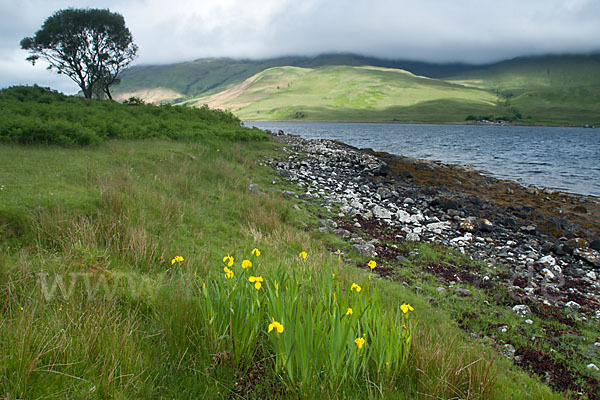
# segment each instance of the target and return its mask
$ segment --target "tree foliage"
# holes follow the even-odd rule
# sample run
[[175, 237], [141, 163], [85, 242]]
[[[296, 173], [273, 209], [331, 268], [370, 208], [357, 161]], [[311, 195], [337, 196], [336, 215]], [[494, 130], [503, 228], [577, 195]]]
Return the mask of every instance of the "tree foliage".
[[53, 70], [60, 74], [66, 75], [78, 84], [86, 98], [91, 98], [95, 88], [103, 91], [108, 97], [112, 99], [109, 88], [117, 79], [119, 73], [135, 58], [138, 48], [133, 42], [132, 34], [126, 26], [123, 16], [106, 9], [74, 9], [70, 8], [58, 11], [46, 19], [40, 30], [32, 37], [26, 37], [21, 42], [22, 49], [27, 50], [32, 54], [26, 59], [34, 64], [40, 59], [47, 61], [49, 65], [48, 69]]

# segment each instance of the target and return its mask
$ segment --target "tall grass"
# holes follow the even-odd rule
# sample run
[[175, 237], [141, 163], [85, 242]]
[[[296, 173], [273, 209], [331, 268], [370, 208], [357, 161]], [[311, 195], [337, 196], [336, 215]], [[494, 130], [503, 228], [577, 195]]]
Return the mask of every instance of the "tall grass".
[[[467, 345], [447, 316], [401, 286], [360, 273], [348, 262], [333, 255], [305, 227], [317, 225], [315, 217], [269, 190], [270, 171], [256, 160], [277, 153], [277, 145], [261, 141], [239, 142], [216, 138], [193, 143], [172, 141], [113, 141], [90, 148], [0, 146], [0, 329], [0, 397], [5, 398], [298, 398], [302, 397], [345, 398], [504, 398], [498, 380], [509, 373], [479, 348]], [[232, 279], [225, 277], [223, 258], [228, 252], [235, 258]], [[265, 194], [253, 196], [247, 189], [249, 182], [261, 185]], [[251, 276], [264, 278], [259, 289], [247, 279]], [[400, 306], [409, 302], [416, 310], [405, 314]], [[281, 333], [268, 327], [276, 321], [284, 327]], [[240, 264], [245, 258], [254, 264], [245, 270]], [[263, 252], [258, 258], [250, 252], [255, 246]], [[302, 250], [309, 254], [305, 261], [297, 256]], [[177, 254], [185, 260], [170, 263]], [[355, 339], [365, 340], [360, 350]], [[352, 290], [353, 282], [363, 290]]]

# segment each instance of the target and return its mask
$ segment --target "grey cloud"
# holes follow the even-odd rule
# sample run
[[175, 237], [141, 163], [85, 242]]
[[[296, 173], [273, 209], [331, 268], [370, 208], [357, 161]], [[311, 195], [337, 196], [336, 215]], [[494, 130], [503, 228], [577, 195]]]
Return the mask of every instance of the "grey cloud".
[[192, 0], [96, 0], [78, 1], [54, 0], [0, 0], [0, 54], [2, 61], [0, 83], [4, 87], [16, 70], [22, 78], [25, 68], [36, 79], [43, 75], [32, 72], [31, 66], [20, 63], [27, 55], [24, 51], [17, 57], [20, 39], [33, 34], [53, 11], [71, 6], [108, 8], [123, 14], [140, 48], [137, 64], [166, 63], [220, 56], [262, 58], [285, 55], [314, 55], [326, 52], [349, 52], [394, 59], [402, 58], [438, 62], [456, 61], [482, 63], [531, 54], [535, 54], [600, 51], [600, 0], [453, 0], [424, 0], [418, 1], [392, 0], [204, 0], [200, 2]]

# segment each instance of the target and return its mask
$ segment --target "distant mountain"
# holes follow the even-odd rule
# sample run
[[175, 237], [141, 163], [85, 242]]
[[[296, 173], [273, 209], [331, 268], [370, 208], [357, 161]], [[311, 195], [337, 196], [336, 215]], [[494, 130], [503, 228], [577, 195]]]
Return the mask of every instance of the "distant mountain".
[[367, 120], [372, 121], [456, 122], [487, 117], [515, 120], [521, 123], [570, 124], [600, 124], [600, 55], [577, 55], [522, 57], [487, 65], [453, 64], [438, 64], [401, 60], [386, 60], [351, 54], [330, 54], [314, 57], [284, 57], [265, 60], [238, 60], [223, 58], [201, 59], [191, 62], [157, 66], [135, 66], [123, 72], [120, 85], [113, 90], [118, 99], [135, 95], [154, 102], [170, 102], [226, 108], [245, 119]]

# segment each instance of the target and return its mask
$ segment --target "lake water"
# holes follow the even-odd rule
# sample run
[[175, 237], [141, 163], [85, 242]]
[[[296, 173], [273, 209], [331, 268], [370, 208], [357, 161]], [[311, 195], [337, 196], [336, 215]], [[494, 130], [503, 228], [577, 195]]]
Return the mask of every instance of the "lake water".
[[589, 195], [600, 196], [600, 129], [560, 127], [534, 127], [478, 125], [431, 125], [409, 124], [292, 122], [249, 122], [245, 126], [276, 131], [280, 129], [287, 133], [296, 134], [309, 139], [319, 138], [334, 139], [359, 148], [366, 148], [420, 159], [437, 160], [451, 164], [472, 164], [474, 168], [487, 171], [490, 175], [541, 187], [549, 187], [556, 190]]

